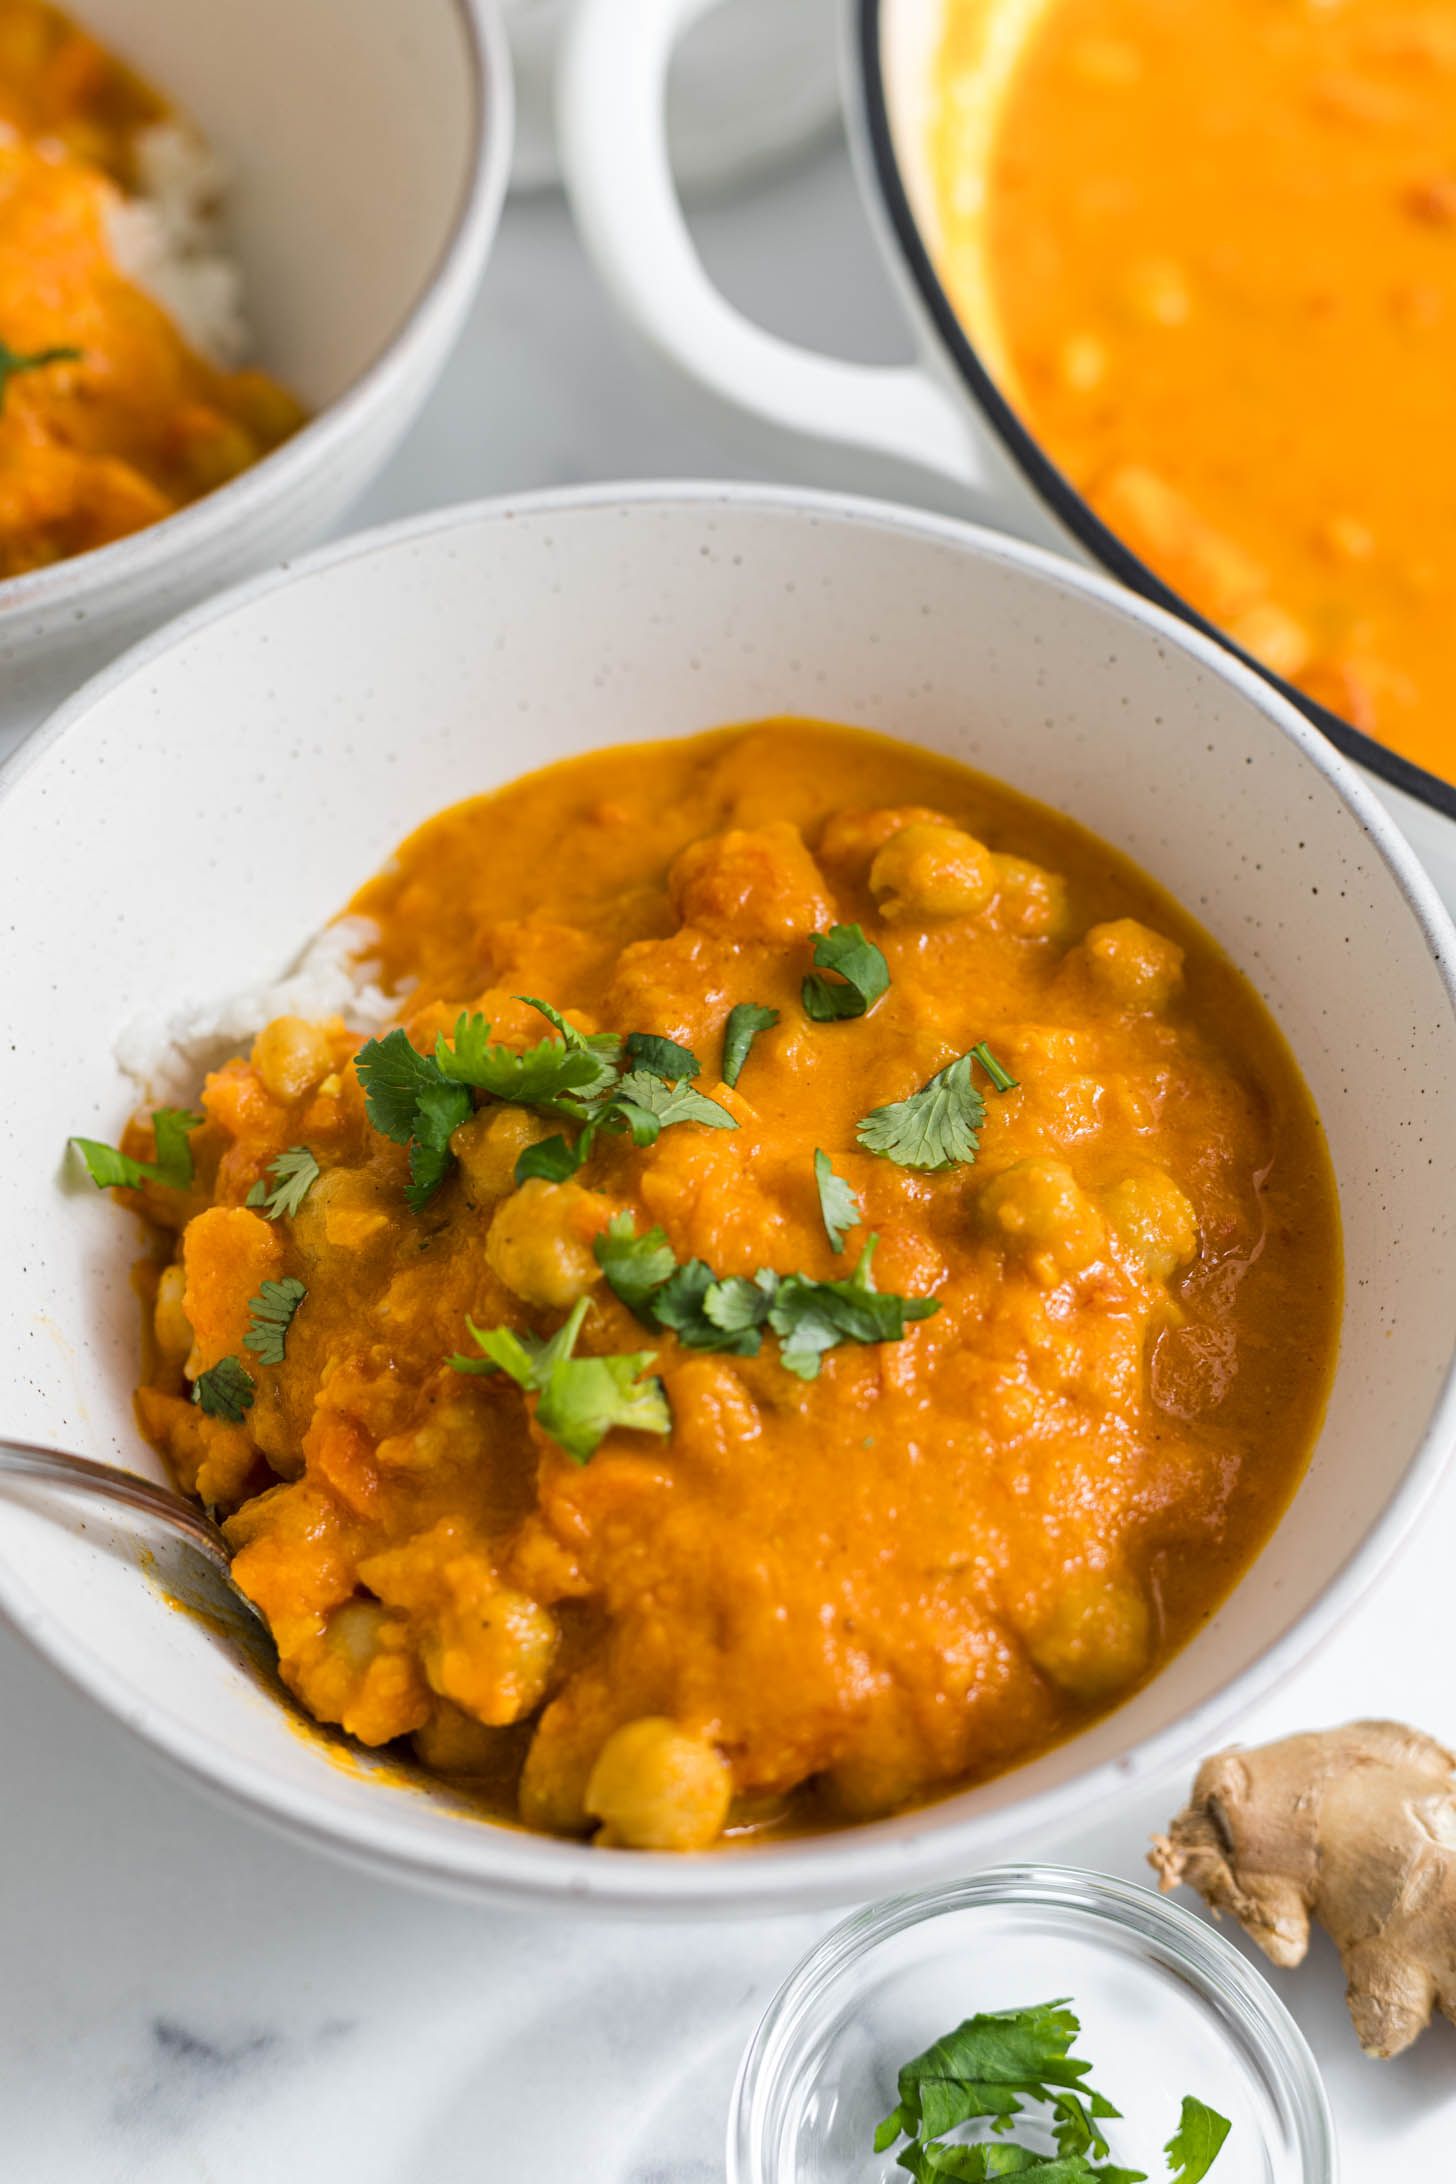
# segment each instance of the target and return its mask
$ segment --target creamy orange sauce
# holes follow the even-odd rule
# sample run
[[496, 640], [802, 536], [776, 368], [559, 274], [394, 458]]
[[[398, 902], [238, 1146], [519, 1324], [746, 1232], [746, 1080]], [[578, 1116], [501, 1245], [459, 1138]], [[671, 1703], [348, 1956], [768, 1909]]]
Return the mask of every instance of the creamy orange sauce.
[[[146, 1188], [140, 1203], [175, 1239], [176, 1264], [160, 1274], [141, 1419], [186, 1488], [228, 1513], [238, 1582], [268, 1615], [285, 1679], [310, 1711], [374, 1746], [409, 1739], [425, 1763], [528, 1825], [626, 1843], [698, 1848], [721, 1834], [868, 1816], [1000, 1771], [1066, 1735], [1152, 1676], [1226, 1595], [1281, 1513], [1310, 1453], [1332, 1360], [1341, 1289], [1337, 1210], [1322, 1134], [1290, 1056], [1252, 992], [1169, 899], [1078, 826], [952, 763], [849, 729], [789, 721], [579, 758], [439, 815], [350, 906], [378, 923], [380, 964], [414, 1048], [430, 1054], [468, 1009], [521, 1049], [552, 1033], [520, 994], [547, 997], [583, 1033], [648, 1031], [688, 1046], [732, 1128], [674, 1122], [646, 1147], [606, 1134], [570, 1181], [514, 1180], [517, 1157], [561, 1124], [478, 1094], [435, 1194], [411, 1212], [407, 1150], [372, 1126], [354, 1063], [359, 1034], [282, 1019], [206, 1082], [189, 1189]], [[636, 1316], [604, 1280], [594, 1245], [623, 1214], [719, 1275], [847, 1277], [872, 1233], [878, 1289], [937, 1305], [896, 1339], [831, 1347], [816, 1378], [796, 1377], [772, 1335], [752, 1357], [694, 1348]], [[649, 1353], [671, 1430], [610, 1430], [586, 1462], [573, 1462], [513, 1380], [454, 1371], [474, 1324], [549, 1337], [583, 1298], [582, 1355]], [[867, 1151], [858, 1124], [984, 1040], [1018, 1087], [998, 1094], [985, 1074], [979, 1151], [933, 1173]], [[817, 1023], [802, 1004], [815, 934], [854, 921], [884, 954], [890, 987], [861, 1018]], [[305, 1286], [276, 1365], [247, 1349], [252, 1298], [286, 1278]], [[271, 1219], [255, 1200], [279, 1153], [303, 1144], [322, 1171], [294, 1213]], [[249, 1371], [253, 1401], [237, 1422], [205, 1414], [189, 1394], [226, 1357]], [[745, 1001], [775, 1010], [731, 1089], [720, 1077], [727, 1012]], [[836, 1253], [814, 1182], [819, 1148], [858, 1200]]]
[[57, 349], [79, 354], [0, 375], [0, 579], [106, 544], [153, 523], [243, 471], [296, 430], [305, 415], [293, 397], [260, 371], [219, 372], [187, 345], [164, 310], [117, 269], [107, 234], [107, 207], [135, 186], [138, 133], [171, 117], [165, 101], [82, 30], [40, 0], [0, 0], [0, 341], [11, 354], [29, 359]]
[[1038, 10], [989, 136], [974, 88], [985, 80], [988, 0], [949, 0], [933, 142], [944, 276], [958, 307], [1038, 439], [1113, 530], [1166, 581], [1259, 658], [1399, 753], [1456, 779], [1456, 442], [1450, 428], [1456, 369], [1456, 8], [1445, 0], [1058, 0]]

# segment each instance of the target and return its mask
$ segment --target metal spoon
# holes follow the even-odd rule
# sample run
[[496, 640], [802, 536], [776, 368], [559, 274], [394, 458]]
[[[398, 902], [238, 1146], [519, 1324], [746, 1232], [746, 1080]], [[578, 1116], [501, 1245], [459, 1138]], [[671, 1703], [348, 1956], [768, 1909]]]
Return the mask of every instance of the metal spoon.
[[263, 1619], [256, 1605], [234, 1585], [231, 1575], [231, 1549], [222, 1531], [202, 1510], [173, 1491], [120, 1468], [52, 1448], [0, 1439], [0, 1475], [37, 1481], [132, 1508], [153, 1517], [202, 1553], [226, 1581], [232, 1594], [264, 1629]]

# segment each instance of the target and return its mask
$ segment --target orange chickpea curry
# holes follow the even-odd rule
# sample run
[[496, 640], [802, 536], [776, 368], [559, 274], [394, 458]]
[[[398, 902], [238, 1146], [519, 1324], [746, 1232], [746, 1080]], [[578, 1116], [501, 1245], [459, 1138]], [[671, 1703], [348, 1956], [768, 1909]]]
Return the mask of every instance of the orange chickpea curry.
[[1215, 1608], [1278, 1520], [1306, 1462], [1326, 1392], [1341, 1296], [1337, 1207], [1322, 1133], [1291, 1058], [1251, 990], [1166, 896], [1078, 826], [950, 762], [849, 728], [783, 721], [579, 758], [442, 813], [414, 835], [351, 907], [377, 925], [377, 975], [404, 999], [383, 1036], [283, 1017], [205, 1082], [201, 1116], [168, 1109], [86, 1160], [176, 1240], [155, 1290], [141, 1423], [186, 1488], [225, 1513], [237, 1582], [268, 1618], [285, 1679], [311, 1713], [374, 1746], [409, 1738], [419, 1759], [530, 1826], [632, 1847], [697, 1848], [729, 1835], [875, 1815], [1001, 1770], [1067, 1735], [1146, 1680]]
[[[41, 0], [0, 0], [0, 578], [11, 577], [119, 539], [164, 517], [247, 468], [296, 429], [304, 415], [294, 398], [259, 371], [219, 371], [192, 348], [158, 302], [126, 276], [117, 261], [115, 214], [142, 191], [146, 145], [174, 117], [162, 98], [89, 35]], [[174, 128], [169, 139], [174, 154], [191, 140]]]
[[[1161, 577], [1256, 656], [1354, 724], [1436, 773], [1456, 780], [1456, 441], [1450, 422], [1456, 371], [1456, 5], [1440, 0], [948, 0], [934, 133], [935, 180], [946, 284], [1011, 400], [1103, 519]], [[990, 123], [979, 91], [997, 71], [994, 42], [1011, 25], [1018, 49]]]

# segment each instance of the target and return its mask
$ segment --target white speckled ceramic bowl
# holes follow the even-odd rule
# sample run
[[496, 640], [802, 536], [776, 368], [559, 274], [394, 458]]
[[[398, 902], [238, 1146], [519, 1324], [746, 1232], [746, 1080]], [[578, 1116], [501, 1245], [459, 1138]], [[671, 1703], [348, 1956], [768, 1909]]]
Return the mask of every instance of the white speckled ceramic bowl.
[[246, 313], [262, 364], [290, 384], [315, 414], [303, 431], [240, 477], [157, 525], [95, 551], [0, 582], [0, 733], [24, 726], [123, 645], [200, 597], [322, 536], [383, 463], [423, 402], [465, 317], [495, 228], [510, 162], [510, 64], [491, 0], [130, 0], [76, 0], [75, 14], [196, 118], [228, 172], [227, 234], [244, 276]]
[[7, 1039], [0, 1044], [0, 1303], [8, 1346], [0, 1429], [157, 1472], [131, 1421], [139, 1338], [127, 1221], [61, 1162], [68, 1129], [112, 1138], [131, 1104], [111, 1043], [136, 1015], [228, 993], [279, 970], [408, 830], [440, 806], [546, 761], [626, 738], [661, 738], [770, 712], [808, 712], [884, 728], [1001, 776], [1092, 826], [1183, 898], [1253, 980], [1284, 1026], [1324, 1116], [1342, 1197], [1349, 1274], [1341, 1359], [1319, 1448], [1287, 1518], [1223, 1610], [1144, 1692], [1073, 1741], [990, 1784], [896, 1819], [821, 1838], [685, 1858], [600, 1850], [485, 1824], [436, 1791], [339, 1763], [283, 1714], [216, 1627], [175, 1613], [139, 1570], [136, 1543], [87, 1510], [0, 1501], [0, 1600], [18, 1628], [85, 1690], [202, 1782], [320, 1844], [405, 1877], [471, 1892], [680, 1913], [867, 1899], [958, 1873], [1090, 1815], [1137, 1780], [1208, 1750], [1349, 1608], [1416, 1518], [1449, 1450], [1456, 1309], [1456, 1025], [1448, 921], [1408, 850], [1350, 769], [1269, 687], [1220, 650], [1104, 580], [990, 535], [873, 504], [688, 485], [457, 510], [339, 547], [211, 605], [142, 647], [74, 699], [11, 767], [0, 794], [0, 931], [6, 935]]

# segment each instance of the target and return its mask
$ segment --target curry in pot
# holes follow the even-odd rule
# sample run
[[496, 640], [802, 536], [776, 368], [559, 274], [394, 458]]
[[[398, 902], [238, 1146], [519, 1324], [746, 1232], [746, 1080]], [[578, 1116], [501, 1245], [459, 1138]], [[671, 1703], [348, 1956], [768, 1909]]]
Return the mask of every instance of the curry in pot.
[[1260, 660], [1366, 732], [1435, 773], [1456, 780], [1456, 442], [1450, 426], [1456, 371], [1456, 6], [1437, 0], [947, 0], [932, 145], [941, 273], [957, 309], [1031, 431], [1105, 522], [1158, 576]]
[[701, 1848], [729, 1835], [879, 1815], [1007, 1768], [1074, 1732], [1150, 1678], [1217, 1608], [1281, 1515], [1307, 1461], [1332, 1365], [1340, 1297], [1339, 1219], [1323, 1135], [1292, 1059], [1254, 992], [1170, 899], [1077, 824], [947, 760], [851, 729], [785, 720], [574, 759], [433, 818], [357, 896], [398, 1021], [367, 1039], [340, 1021], [277, 1020], [205, 1083], [201, 1111], [131, 1126], [117, 1180], [167, 1236], [139, 1418], [184, 1487], [224, 1514], [239, 1584], [267, 1615], [287, 1681], [311, 1714], [375, 1746], [408, 1739], [421, 1760], [532, 1827], [634, 1847]]

